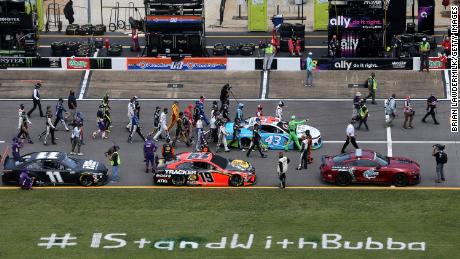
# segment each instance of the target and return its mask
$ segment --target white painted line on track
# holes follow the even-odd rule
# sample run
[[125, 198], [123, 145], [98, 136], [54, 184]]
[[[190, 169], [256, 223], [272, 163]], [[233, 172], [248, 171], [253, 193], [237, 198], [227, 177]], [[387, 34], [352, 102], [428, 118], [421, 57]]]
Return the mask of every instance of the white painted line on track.
[[[88, 80], [91, 70], [87, 69], [85, 72], [84, 78], [82, 83], [80, 92], [78, 100], [83, 100], [84, 94], [86, 90], [88, 84]], [[93, 56], [93, 57], [97, 57], [98, 53], [99, 50], [96, 50], [96, 51]]]
[[392, 142], [391, 129], [392, 128], [388, 126], [386, 130], [387, 134], [387, 155], [388, 157], [392, 157], [393, 155], [392, 150], [393, 152]]
[[263, 100], [267, 99], [266, 98], [267, 90], [268, 76], [268, 72], [269, 71], [265, 70], [263, 76], [262, 91], [260, 99]]
[[442, 72], [444, 72], [444, 76], [446, 81], [445, 87], [446, 91], [446, 96], [449, 101], [451, 98], [451, 90], [450, 77], [447, 69], [446, 69]]
[[[460, 141], [398, 141], [392, 140], [391, 142], [394, 144], [460, 144]], [[357, 143], [372, 144], [386, 144], [389, 142], [387, 141], [361, 141], [357, 140]], [[343, 143], [345, 142], [343, 141], [322, 141], [322, 143], [336, 144]]]
[[0, 139], [0, 143], [3, 143], [1, 144], [5, 143], [5, 141], [1, 141]]

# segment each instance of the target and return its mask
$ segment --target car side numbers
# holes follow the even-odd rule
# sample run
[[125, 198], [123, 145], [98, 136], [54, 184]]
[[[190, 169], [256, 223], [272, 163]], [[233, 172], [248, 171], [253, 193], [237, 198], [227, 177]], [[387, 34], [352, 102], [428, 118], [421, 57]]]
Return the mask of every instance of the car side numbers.
[[187, 158], [188, 160], [199, 159], [206, 159], [210, 156], [209, 155], [208, 153], [191, 153]]
[[56, 171], [47, 171], [46, 174], [49, 178], [52, 183], [63, 183], [63, 180], [60, 174], [60, 172]]
[[274, 136], [272, 135], [265, 138], [265, 141], [267, 144], [276, 146], [281, 144], [281, 141], [282, 137], [280, 136]]
[[214, 182], [214, 180], [212, 174], [208, 172], [200, 172], [199, 174], [201, 178], [204, 182]]

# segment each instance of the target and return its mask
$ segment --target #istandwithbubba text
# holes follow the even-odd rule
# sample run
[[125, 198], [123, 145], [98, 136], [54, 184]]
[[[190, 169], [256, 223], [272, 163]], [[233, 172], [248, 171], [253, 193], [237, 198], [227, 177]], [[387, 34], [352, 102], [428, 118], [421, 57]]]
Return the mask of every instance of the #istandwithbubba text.
[[[224, 236], [219, 239], [209, 242], [205, 239], [201, 237], [193, 237], [180, 239], [172, 238], [164, 238], [154, 241], [144, 238], [140, 238], [128, 243], [127, 233], [93, 233], [91, 239], [90, 248], [99, 249], [118, 249], [130, 246], [134, 246], [140, 249], [147, 248], [170, 251], [185, 249], [208, 249], [212, 250], [227, 249], [242, 249], [251, 250], [262, 249], [266, 250], [275, 249], [287, 249], [292, 250], [296, 249], [331, 250], [336, 250], [340, 249], [349, 250], [401, 250], [422, 251], [426, 251], [426, 243], [418, 241], [412, 242], [405, 242], [388, 237], [388, 238], [375, 239], [371, 237], [367, 237], [359, 241], [346, 241], [341, 234], [331, 233], [322, 234], [318, 240], [309, 240], [302, 237], [298, 238], [273, 238], [273, 236], [266, 236], [263, 238], [256, 238], [255, 234], [233, 234], [230, 236]], [[85, 245], [77, 242], [77, 237], [67, 233], [61, 237], [54, 233], [47, 237], [41, 237], [40, 241], [49, 241], [36, 244], [47, 249], [56, 248], [65, 248], [69, 246]], [[72, 240], [72, 242], [67, 241]]]

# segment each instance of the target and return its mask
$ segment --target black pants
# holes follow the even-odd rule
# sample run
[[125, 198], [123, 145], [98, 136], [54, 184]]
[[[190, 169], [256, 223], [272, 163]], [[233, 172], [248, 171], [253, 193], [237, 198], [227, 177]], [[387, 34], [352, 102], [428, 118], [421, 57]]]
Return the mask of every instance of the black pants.
[[430, 107], [429, 109], [423, 118], [422, 121], [425, 122], [425, 120], [430, 114], [435, 124], [439, 124], [438, 123], [436, 119], [435, 111], [435, 107]]
[[368, 99], [372, 97], [372, 103], [375, 104], [375, 91], [373, 88], [369, 90], [369, 93], [367, 97], [363, 99], [366, 101]]
[[136, 132], [141, 138], [145, 143], [145, 138], [142, 133], [140, 127], [137, 125], [131, 125], [130, 133], [129, 138], [131, 141], [134, 132]]
[[356, 141], [355, 137], [347, 137], [346, 141], [343, 146], [341, 152], [341, 153], [345, 153], [345, 150], [349, 144], [351, 142], [353, 146], [357, 149], [359, 148], [356, 142]]
[[33, 108], [26, 114], [30, 117], [31, 114], [36, 108], [38, 106], [41, 118], [42, 117], [44, 117], [41, 105], [40, 100], [33, 99]]
[[429, 70], [429, 61], [428, 54], [426, 53], [420, 53], [421, 64], [420, 65], [420, 71], [424, 71], [423, 70], [425, 67], [428, 72]]
[[280, 183], [280, 187], [283, 188], [287, 187], [286, 186], [286, 175], [285, 173], [281, 173], [279, 176]]
[[17, 138], [25, 137], [23, 138], [26, 139], [27, 139], [30, 144], [32, 141], [29, 134], [28, 130], [26, 130], [21, 127], [21, 128], [17, 136]]
[[300, 155], [299, 164], [297, 168], [299, 170], [303, 169], [307, 169], [308, 167], [308, 153], [306, 149], [302, 151]]
[[262, 151], [262, 148], [260, 147], [260, 143], [257, 139], [257, 141], [252, 141], [250, 148], [248, 150], [246, 155], [249, 156], [252, 151], [254, 148], [258, 148], [259, 152], [262, 158], [263, 157], [265, 156]]
[[362, 124], [364, 124], [367, 130], [369, 130], [369, 128], [367, 124], [367, 122], [368, 116], [363, 117], [365, 118], [360, 118], [359, 121], [358, 129], [360, 129]]

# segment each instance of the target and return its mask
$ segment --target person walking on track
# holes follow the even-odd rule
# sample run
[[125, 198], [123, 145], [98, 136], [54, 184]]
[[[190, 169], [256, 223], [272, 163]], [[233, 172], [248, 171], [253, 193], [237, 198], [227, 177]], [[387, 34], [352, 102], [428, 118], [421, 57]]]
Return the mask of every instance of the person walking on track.
[[31, 117], [32, 112], [38, 107], [39, 108], [40, 116], [41, 117], [45, 117], [42, 110], [40, 99], [40, 93], [41, 83], [36, 83], [35, 86], [32, 96], [33, 103], [33, 107], [27, 114], [28, 117]]
[[356, 148], [354, 149], [358, 149], [359, 148], [356, 142], [355, 135], [355, 130], [353, 125], [352, 124], [353, 122], [351, 121], [348, 125], [346, 129], [346, 132], [347, 138], [342, 148], [341, 153], [345, 153], [345, 151], [350, 142]]
[[375, 73], [373, 71], [370, 76], [369, 76], [367, 81], [367, 85], [369, 92], [368, 96], [365, 99], [364, 97], [364, 102], [368, 101], [367, 100], [367, 99], [372, 98], [372, 104], [376, 104], [375, 99], [377, 88], [377, 81], [375, 77]]
[[284, 156], [283, 152], [279, 152], [279, 156], [277, 170], [278, 175], [280, 182], [280, 188], [285, 188], [286, 186], [286, 175], [288, 171], [288, 164], [290, 163], [290, 159]]

